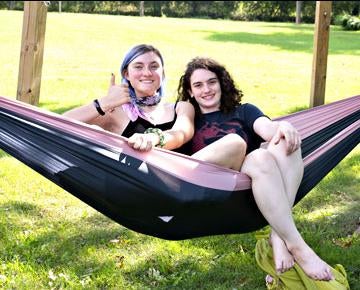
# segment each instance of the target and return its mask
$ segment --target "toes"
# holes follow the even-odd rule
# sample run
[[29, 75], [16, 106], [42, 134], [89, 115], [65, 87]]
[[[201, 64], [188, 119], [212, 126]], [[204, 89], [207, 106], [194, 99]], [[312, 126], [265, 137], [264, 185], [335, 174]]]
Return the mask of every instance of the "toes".
[[327, 281], [331, 280], [331, 277], [327, 271], [325, 271], [323, 280]]
[[294, 267], [294, 263], [289, 263], [286, 267], [284, 272], [289, 270], [293, 268]]
[[279, 263], [275, 262], [275, 267], [277, 274], [279, 274], [283, 272], [283, 261], [282, 261]]
[[316, 276], [316, 280], [328, 281], [332, 279], [332, 276], [331, 271], [329, 274], [329, 269], [325, 269], [325, 270], [317, 275]]
[[326, 271], [328, 275], [329, 279], [329, 280], [333, 280], [334, 278], [333, 274], [332, 273], [331, 269], [327, 269]]

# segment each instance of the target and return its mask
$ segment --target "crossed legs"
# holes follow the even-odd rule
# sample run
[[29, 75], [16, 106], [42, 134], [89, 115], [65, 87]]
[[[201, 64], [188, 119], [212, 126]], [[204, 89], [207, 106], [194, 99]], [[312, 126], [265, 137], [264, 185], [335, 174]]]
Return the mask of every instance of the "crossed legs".
[[323, 260], [319, 258], [311, 248], [306, 243], [301, 236], [296, 227], [292, 217], [292, 209], [297, 191], [303, 176], [303, 166], [300, 149], [289, 155], [285, 155], [285, 142], [283, 141], [276, 145], [270, 142], [267, 149], [258, 149], [252, 152], [245, 157], [246, 151], [246, 144], [242, 138], [235, 134], [229, 134], [199, 151], [194, 154], [192, 157], [205, 161], [236, 170], [240, 170], [252, 179], [252, 190], [258, 207], [272, 228], [270, 240], [273, 248], [275, 266], [278, 272], [283, 272], [289, 269], [293, 266], [295, 260], [308, 276], [314, 279], [321, 280], [329, 280], [333, 278], [330, 268]]
[[292, 217], [292, 207], [303, 173], [301, 156], [299, 150], [290, 155], [285, 155], [284, 147], [284, 143], [282, 140], [278, 145], [270, 144], [267, 149], [259, 149], [252, 152], [245, 158], [241, 171], [250, 176], [252, 180], [252, 189], [255, 200], [260, 210], [269, 223], [272, 228], [271, 241], [273, 248], [276, 269], [281, 272], [286, 270], [292, 267], [294, 259], [310, 278], [321, 280], [329, 280], [333, 277], [329, 266], [315, 254], [313, 250], [308, 246], [301, 236], [296, 227]]
[[[267, 148], [268, 151], [272, 154], [280, 171], [284, 188], [288, 199], [290, 208], [292, 208], [299, 187], [303, 176], [303, 162], [300, 149], [289, 155], [283, 154], [286, 152], [285, 141], [282, 141], [276, 145], [271, 142]], [[277, 272], [285, 272], [294, 266], [294, 258], [288, 250], [285, 243], [276, 232], [273, 228], [270, 237], [270, 243], [273, 249], [274, 261]]]

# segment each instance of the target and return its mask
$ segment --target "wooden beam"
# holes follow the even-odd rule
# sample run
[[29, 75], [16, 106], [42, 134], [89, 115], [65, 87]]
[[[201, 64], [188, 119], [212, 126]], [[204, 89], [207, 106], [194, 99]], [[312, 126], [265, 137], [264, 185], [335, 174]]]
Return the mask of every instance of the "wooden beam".
[[39, 105], [39, 100], [42, 68], [46, 22], [47, 8], [43, 1], [24, 1], [24, 8], [22, 38], [20, 58], [19, 69], [17, 93], [17, 100], [19, 100], [34, 105]]
[[329, 33], [330, 29], [331, 13], [332, 1], [316, 1], [316, 17], [315, 22], [314, 45], [313, 54], [312, 75], [311, 84], [310, 103], [310, 107], [312, 107], [324, 104], [325, 97], [326, 79], [327, 61], [328, 55]]

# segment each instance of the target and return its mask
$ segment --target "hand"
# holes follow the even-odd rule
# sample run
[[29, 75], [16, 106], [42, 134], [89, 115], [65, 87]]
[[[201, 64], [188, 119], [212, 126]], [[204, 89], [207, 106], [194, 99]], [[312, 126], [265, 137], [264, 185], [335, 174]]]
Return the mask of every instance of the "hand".
[[292, 153], [298, 149], [301, 145], [301, 138], [297, 130], [289, 123], [285, 121], [281, 121], [275, 134], [272, 139], [275, 145], [279, 143], [281, 139], [285, 139], [286, 145], [286, 150], [288, 155]]
[[107, 95], [99, 100], [101, 106], [104, 111], [112, 110], [122, 105], [131, 101], [129, 89], [128, 84], [124, 84], [116, 85], [115, 82], [115, 76], [113, 73], [111, 76], [110, 83]]
[[159, 138], [156, 134], [152, 133], [143, 134], [137, 133], [133, 134], [128, 140], [128, 145], [134, 149], [136, 150], [143, 151], [148, 151], [150, 150], [159, 143]]

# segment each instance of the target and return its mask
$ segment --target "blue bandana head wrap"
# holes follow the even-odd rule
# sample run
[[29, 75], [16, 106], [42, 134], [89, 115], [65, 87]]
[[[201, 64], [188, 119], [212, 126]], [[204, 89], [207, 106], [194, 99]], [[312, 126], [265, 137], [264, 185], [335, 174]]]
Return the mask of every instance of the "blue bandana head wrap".
[[154, 96], [149, 96], [141, 98], [142, 99], [137, 98], [136, 94], [134, 89], [130, 83], [125, 77], [125, 73], [129, 65], [133, 60], [139, 56], [149, 52], [154, 52], [160, 59], [162, 66], [164, 66], [163, 58], [158, 50], [154, 47], [150, 45], [142, 44], [134, 47], [126, 54], [120, 68], [120, 72], [122, 77], [122, 83], [127, 83], [129, 87], [131, 102], [123, 105], [122, 107], [127, 114], [131, 121], [134, 121], [140, 116], [146, 119], [148, 117], [138, 105], [145, 105], [150, 106], [158, 104], [164, 94], [165, 79], [162, 80], [160, 87]]

